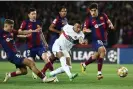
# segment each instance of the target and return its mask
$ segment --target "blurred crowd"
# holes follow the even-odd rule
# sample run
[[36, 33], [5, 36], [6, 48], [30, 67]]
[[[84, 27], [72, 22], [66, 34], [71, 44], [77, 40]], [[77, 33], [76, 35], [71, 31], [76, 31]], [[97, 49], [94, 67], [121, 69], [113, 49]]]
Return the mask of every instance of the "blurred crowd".
[[[14, 20], [15, 22], [15, 29], [17, 29], [19, 28], [22, 21], [27, 18], [27, 11], [29, 7], [34, 7], [36, 8], [38, 12], [37, 19], [41, 20], [43, 24], [43, 31], [46, 37], [47, 37], [48, 30], [51, 23], [56, 16], [57, 16], [58, 12], [57, 8], [60, 6], [65, 5], [67, 9], [68, 13], [67, 14], [67, 18], [70, 23], [74, 20], [72, 19], [78, 19], [82, 21], [82, 23], [83, 23], [88, 12], [88, 10], [87, 8], [89, 4], [93, 2], [91, 1], [2, 1], [1, 0], [0, 5], [4, 7], [0, 8], [0, 28], [1, 26], [2, 28], [4, 19], [9, 18]], [[114, 25], [115, 27], [115, 31], [108, 30], [108, 42], [110, 46], [117, 44], [125, 44], [132, 45], [133, 43], [133, 3], [130, 1], [95, 1], [98, 3], [100, 12], [105, 12], [108, 16]]]

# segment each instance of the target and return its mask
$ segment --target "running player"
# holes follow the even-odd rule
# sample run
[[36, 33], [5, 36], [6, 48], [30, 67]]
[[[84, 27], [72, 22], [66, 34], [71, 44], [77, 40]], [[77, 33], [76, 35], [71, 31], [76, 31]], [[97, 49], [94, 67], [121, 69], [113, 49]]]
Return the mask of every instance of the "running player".
[[[36, 55], [40, 56], [42, 60], [43, 59], [45, 61], [46, 65], [45, 65], [49, 70], [53, 71], [53, 66], [49, 59], [47, 51], [48, 44], [47, 43], [42, 32], [42, 29], [40, 21], [36, 19], [37, 15], [37, 12], [35, 8], [30, 8], [28, 12], [28, 15], [29, 19], [23, 21], [21, 25], [19, 30], [20, 32], [24, 30], [25, 28], [27, 31], [33, 29], [31, 30], [38, 31], [37, 33], [33, 33], [28, 36], [26, 41], [28, 46], [27, 49], [27, 57], [32, 60], [35, 61], [33, 60], [36, 56]], [[35, 79], [38, 77], [33, 73], [32, 72], [32, 77]], [[45, 48], [44, 46], [45, 44]]]
[[98, 72], [97, 76], [98, 80], [102, 79], [103, 78], [102, 71], [103, 60], [106, 54], [106, 50], [105, 46], [107, 45], [107, 29], [108, 27], [112, 29], [114, 29], [114, 27], [112, 23], [108, 17], [105, 13], [99, 13], [98, 10], [98, 4], [96, 3], [92, 3], [89, 7], [90, 11], [90, 15], [88, 15], [85, 21], [83, 31], [86, 32], [91, 32], [92, 34], [92, 45], [95, 50], [95, 52], [93, 56], [92, 56], [86, 61], [82, 63], [81, 62], [82, 71], [83, 73], [86, 69], [86, 66], [95, 61], [96, 59], [98, 62]]
[[61, 73], [65, 72], [68, 76], [71, 82], [75, 77], [77, 77], [78, 74], [76, 73], [77, 74], [72, 74], [70, 70], [72, 68], [71, 63], [71, 58], [69, 54], [70, 49], [76, 44], [78, 43], [83, 44], [84, 42], [84, 35], [82, 31], [81, 30], [81, 25], [80, 21], [75, 21], [74, 26], [68, 24], [63, 27], [63, 31], [59, 38], [57, 39], [53, 45], [52, 50], [53, 54], [54, 52], [55, 57], [58, 57], [60, 61], [61, 65], [62, 66], [57, 69], [51, 72], [47, 72], [46, 75], [52, 77], [50, 76], [54, 76]]

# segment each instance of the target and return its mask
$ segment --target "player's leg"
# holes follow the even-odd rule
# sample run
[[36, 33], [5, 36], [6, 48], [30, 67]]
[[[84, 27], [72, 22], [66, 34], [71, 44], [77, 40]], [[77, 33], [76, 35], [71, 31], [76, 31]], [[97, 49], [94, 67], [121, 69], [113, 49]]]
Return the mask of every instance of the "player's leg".
[[18, 76], [22, 75], [26, 75], [27, 74], [27, 70], [26, 66], [22, 65], [24, 66], [20, 66], [16, 65], [16, 67], [19, 69], [13, 72], [6, 73], [5, 77], [3, 82], [7, 82], [9, 79], [9, 78]]
[[[70, 81], [76, 77], [77, 75], [78, 74], [73, 74], [71, 73], [69, 65], [67, 63], [67, 59], [66, 59], [68, 54], [70, 54], [68, 52], [64, 50], [65, 51], [60, 52], [62, 51], [57, 52], [56, 54], [57, 56], [60, 60], [61, 65], [65, 72], [68, 76], [70, 80]], [[70, 63], [69, 62], [69, 64], [70, 64]]]
[[39, 78], [43, 80], [43, 82], [49, 82], [54, 81], [55, 78], [46, 79], [48, 78], [38, 70], [34, 62], [26, 58], [24, 58], [22, 63], [30, 68]]
[[[26, 55], [28, 59], [34, 62], [35, 62], [34, 58], [36, 57], [36, 51], [33, 47], [32, 49], [28, 50], [30, 49], [26, 50]], [[32, 72], [32, 77], [33, 79], [37, 79], [37, 75], [32, 71], [31, 74]]]
[[[37, 75], [32, 71], [32, 77], [33, 79], [37, 79]], [[32, 57], [28, 57], [28, 59], [34, 62], [35, 62], [33, 58]]]
[[48, 52], [42, 53], [42, 56], [41, 56], [45, 63], [46, 63], [41, 71], [41, 72], [45, 74], [45, 73], [48, 68], [51, 72], [52, 71], [54, 70], [53, 65], [50, 61], [49, 58], [50, 57]]
[[106, 54], [106, 50], [104, 46], [100, 46], [102, 47], [99, 47], [98, 51], [100, 55], [99, 56], [98, 61], [97, 59], [98, 63], [98, 76], [97, 76], [99, 81], [101, 79], [103, 78], [102, 73], [102, 71], [103, 61]]
[[95, 61], [96, 61], [97, 57], [98, 59], [99, 53], [98, 52], [94, 52], [94, 56], [93, 54], [89, 59], [84, 62], [81, 63], [81, 70], [84, 74], [85, 73], [86, 67], [87, 66]]

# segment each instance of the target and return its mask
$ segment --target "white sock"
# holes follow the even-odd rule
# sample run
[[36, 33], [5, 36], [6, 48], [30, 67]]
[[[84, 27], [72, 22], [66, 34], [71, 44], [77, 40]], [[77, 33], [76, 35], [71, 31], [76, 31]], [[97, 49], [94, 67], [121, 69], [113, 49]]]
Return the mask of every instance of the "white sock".
[[98, 71], [98, 75], [101, 74], [103, 73], [100, 71]]
[[50, 72], [51, 77], [52, 76], [56, 76], [58, 74], [65, 72], [63, 68], [61, 67], [60, 67], [55, 70]]
[[70, 71], [69, 67], [66, 63], [66, 57], [61, 57], [60, 59], [61, 65], [65, 72], [70, 78], [72, 75]]
[[86, 67], [85, 63], [83, 63], [83, 66]]

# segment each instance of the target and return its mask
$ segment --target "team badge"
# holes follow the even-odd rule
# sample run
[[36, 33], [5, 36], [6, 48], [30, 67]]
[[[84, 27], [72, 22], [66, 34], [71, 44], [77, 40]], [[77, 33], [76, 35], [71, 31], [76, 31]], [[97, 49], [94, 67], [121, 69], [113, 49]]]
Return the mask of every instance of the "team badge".
[[98, 24], [94, 24], [96, 25], [93, 27], [98, 28], [99, 27]]

